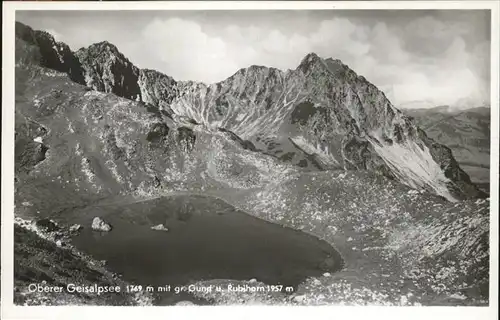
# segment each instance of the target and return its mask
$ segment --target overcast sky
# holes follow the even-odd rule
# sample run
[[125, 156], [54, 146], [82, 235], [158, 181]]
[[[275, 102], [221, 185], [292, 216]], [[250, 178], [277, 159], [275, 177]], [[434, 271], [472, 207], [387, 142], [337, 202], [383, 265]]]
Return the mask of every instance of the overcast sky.
[[[468, 102], [477, 105], [489, 103], [490, 69], [490, 24], [489, 11], [421, 11], [413, 10], [375, 11], [318, 10], [310, 11], [81, 11], [17, 11], [16, 19], [36, 29], [46, 30], [75, 50], [103, 40], [111, 42], [138, 67], [155, 69], [180, 80], [194, 80], [210, 83], [222, 80], [235, 73], [238, 69], [255, 64], [293, 70], [307, 53], [314, 52], [324, 58], [330, 57], [340, 59], [355, 71], [382, 89], [396, 105], [428, 106]], [[416, 101], [426, 101], [426, 103], [410, 103]]]

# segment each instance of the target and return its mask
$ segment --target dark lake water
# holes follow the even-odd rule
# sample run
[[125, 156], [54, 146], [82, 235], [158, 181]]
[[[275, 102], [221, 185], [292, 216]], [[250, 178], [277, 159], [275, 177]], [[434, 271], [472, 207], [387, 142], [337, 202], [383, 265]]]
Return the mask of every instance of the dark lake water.
[[[76, 211], [65, 217], [68, 223], [79, 223], [85, 227], [79, 234], [73, 238], [73, 243], [77, 248], [99, 260], [106, 260], [109, 269], [122, 275], [124, 279], [143, 286], [183, 285], [197, 280], [222, 279], [248, 280], [254, 278], [267, 284], [278, 284], [296, 286], [308, 276], [318, 276], [325, 272], [335, 272], [341, 268], [341, 259], [337, 251], [325, 242], [304, 233], [267, 222], [249, 215], [216, 198], [189, 195], [163, 198], [130, 204], [118, 204], [92, 207]], [[113, 226], [112, 232], [93, 232], [90, 227], [92, 220], [96, 215], [100, 217]], [[163, 299], [162, 304], [169, 304], [179, 300], [186, 300], [186, 296], [170, 296]], [[151, 225], [164, 224], [169, 230], [168, 232], [151, 230]]]

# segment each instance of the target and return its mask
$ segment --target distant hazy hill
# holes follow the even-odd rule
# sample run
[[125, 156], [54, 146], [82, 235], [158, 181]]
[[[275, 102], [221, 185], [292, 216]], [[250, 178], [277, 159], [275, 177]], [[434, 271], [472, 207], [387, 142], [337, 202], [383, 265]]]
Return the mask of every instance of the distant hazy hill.
[[403, 112], [413, 117], [420, 127], [434, 140], [451, 148], [454, 156], [461, 166], [470, 176], [472, 181], [476, 182], [484, 188], [489, 188], [490, 146], [490, 107], [481, 107], [464, 110], [453, 110], [446, 106], [440, 106], [435, 108], [425, 109], [408, 109]]

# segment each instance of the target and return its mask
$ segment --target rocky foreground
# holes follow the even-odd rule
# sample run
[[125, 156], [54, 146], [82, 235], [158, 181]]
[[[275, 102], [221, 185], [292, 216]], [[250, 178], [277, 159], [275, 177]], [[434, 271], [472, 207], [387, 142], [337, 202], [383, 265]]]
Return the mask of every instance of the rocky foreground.
[[[121, 279], [120, 276], [107, 270], [103, 261], [97, 261], [75, 249], [69, 241], [71, 234], [79, 231], [73, 227], [67, 228], [47, 219], [33, 220], [33, 221], [15, 218], [14, 233], [14, 276], [15, 280], [14, 297], [14, 303], [18, 305], [112, 305], [129, 306], [138, 305], [151, 305], [154, 297], [143, 292], [133, 293], [126, 292], [126, 287], [132, 285]], [[121, 293], [101, 293], [92, 289], [96, 285], [103, 287], [121, 287]], [[87, 290], [78, 291], [76, 287], [87, 288]]]

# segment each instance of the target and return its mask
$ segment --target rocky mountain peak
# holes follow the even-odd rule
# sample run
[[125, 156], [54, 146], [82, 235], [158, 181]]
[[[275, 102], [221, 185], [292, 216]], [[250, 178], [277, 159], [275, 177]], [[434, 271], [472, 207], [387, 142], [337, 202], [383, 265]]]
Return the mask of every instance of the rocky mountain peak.
[[330, 57], [331, 58], [327, 58], [325, 61], [328, 63], [338, 64], [343, 65], [342, 61], [339, 59], [334, 59]]
[[362, 77], [360, 77], [351, 69], [339, 59], [328, 58], [324, 59], [319, 56], [315, 53], [308, 53], [301, 61], [301, 62], [295, 70], [295, 72], [298, 72], [310, 78], [311, 81], [319, 83], [324, 83], [329, 81], [338, 82], [346, 82], [354, 83], [366, 80]]
[[300, 65], [305, 64], [309, 64], [322, 61], [323, 59], [316, 54], [317, 53], [311, 52], [307, 54], [306, 54], [302, 60], [301, 61]]
[[178, 93], [178, 82], [171, 77], [155, 70], [147, 69], [141, 69], [139, 72], [138, 83], [141, 93], [141, 98], [143, 102], [150, 104], [164, 110], [170, 110], [170, 104], [174, 98]]
[[259, 65], [252, 65], [246, 69], [250, 70], [254, 70], [256, 71], [260, 70], [271, 69], [265, 66]]
[[263, 66], [259, 65], [251, 65], [251, 66], [244, 68], [239, 69], [238, 71], [228, 78], [218, 83], [221, 84], [225, 83], [228, 81], [233, 81], [237, 79], [249, 79], [257, 77], [263, 77], [265, 78], [270, 77], [275, 78], [284, 76], [284, 72], [276, 68]]
[[112, 58], [117, 59], [121, 61], [125, 64], [131, 64], [129, 60], [121, 53], [115, 45], [107, 41], [100, 41], [102, 42], [95, 43], [85, 48], [79, 49], [76, 54], [84, 58], [99, 59], [108, 59]]
[[116, 46], [107, 41], [103, 41], [98, 43], [90, 45], [89, 47], [79, 49], [76, 53], [84, 71], [85, 81], [88, 86], [96, 90], [104, 92], [113, 93], [119, 96], [135, 100], [141, 100], [140, 90], [138, 85], [139, 69], [135, 66], [120, 52]]
[[296, 70], [300, 70], [304, 73], [307, 73], [315, 68], [320, 68], [325, 66], [325, 64], [324, 60], [315, 53], [311, 52], [306, 55], [301, 61]]
[[304, 56], [304, 57], [298, 65], [297, 69], [308, 70], [312, 68], [310, 67], [316, 66], [322, 68], [330, 69], [328, 67], [335, 67], [335, 66], [339, 68], [348, 69], [347, 65], [346, 65], [339, 59], [333, 59], [332, 57], [326, 58], [322, 58], [317, 53], [311, 52]]
[[113, 52], [121, 54], [118, 48], [113, 44], [106, 40], [100, 42], [92, 44], [87, 48], [101, 48], [107, 50], [109, 50]]

